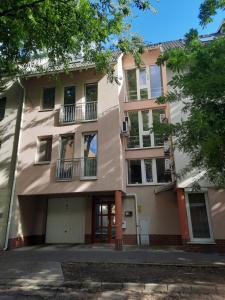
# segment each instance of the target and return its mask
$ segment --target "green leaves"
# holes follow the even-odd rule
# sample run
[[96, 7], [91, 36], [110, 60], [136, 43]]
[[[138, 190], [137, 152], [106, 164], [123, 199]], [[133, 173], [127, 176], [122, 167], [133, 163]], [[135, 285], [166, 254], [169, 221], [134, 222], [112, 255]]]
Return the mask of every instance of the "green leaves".
[[[127, 18], [132, 12], [132, 7], [135, 6], [141, 10], [152, 10], [151, 3], [147, 0], [120, 0], [116, 1], [112, 0], [101, 0], [97, 1], [83, 0], [7, 0], [0, 2], [0, 72], [1, 76], [15, 72], [21, 72], [22, 68], [27, 62], [31, 62], [43, 55], [43, 52], [47, 56], [52, 67], [62, 64], [68, 65], [71, 54], [78, 57], [82, 53], [85, 60], [90, 61], [97, 64], [97, 70], [109, 73], [109, 79], [113, 77], [112, 72], [113, 68], [108, 66], [113, 56], [113, 51], [124, 51], [134, 54], [137, 63], [141, 61], [139, 53], [143, 50], [143, 41], [135, 35], [131, 35], [128, 29]], [[116, 44], [112, 44], [112, 40], [120, 41]]]
[[217, 9], [225, 9], [225, 0], [206, 0], [201, 4], [200, 9], [200, 11], [199, 15], [200, 23], [203, 27], [204, 26], [211, 22], [212, 22], [212, 16], [216, 15]]
[[183, 101], [183, 111], [186, 112], [187, 120], [181, 122], [173, 125], [173, 129], [171, 132], [176, 139], [176, 146], [182, 151], [188, 154], [191, 159], [190, 163], [190, 167], [206, 170], [209, 179], [218, 185], [225, 186], [225, 84], [225, 37], [218, 38], [206, 44], [201, 44], [198, 40], [195, 45], [196, 35], [194, 39], [190, 38], [190, 41], [185, 49], [176, 49], [169, 52], [159, 59], [159, 63], [166, 63], [173, 70], [177, 72], [169, 83], [171, 90], [166, 96], [158, 99], [159, 103], [179, 101]]

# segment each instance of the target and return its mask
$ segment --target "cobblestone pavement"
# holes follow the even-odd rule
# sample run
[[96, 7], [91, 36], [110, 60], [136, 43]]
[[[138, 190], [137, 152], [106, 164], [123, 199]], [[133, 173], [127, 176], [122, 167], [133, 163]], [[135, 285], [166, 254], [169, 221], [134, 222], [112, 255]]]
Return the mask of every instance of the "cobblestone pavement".
[[27, 247], [5, 252], [0, 252], [0, 300], [41, 299], [53, 299], [58, 300], [77, 299], [120, 300], [124, 299], [128, 300], [177, 299], [203, 299], [220, 300], [225, 299], [225, 294], [224, 287], [220, 285], [216, 282], [209, 284], [199, 282], [198, 285], [194, 284], [190, 286], [174, 282], [174, 284], [158, 284], [140, 285], [128, 284], [117, 286], [107, 286], [107, 283], [101, 284], [92, 282], [85, 286], [79, 287], [71, 283], [67, 284], [64, 279], [60, 263], [67, 262], [112, 262], [143, 263], [175, 265], [221, 266], [225, 266], [225, 255], [215, 254], [189, 253], [171, 248], [140, 249], [133, 247], [126, 247], [124, 251], [116, 251], [112, 248], [98, 247], [94, 246], [90, 248], [81, 246], [65, 246], [45, 246]]

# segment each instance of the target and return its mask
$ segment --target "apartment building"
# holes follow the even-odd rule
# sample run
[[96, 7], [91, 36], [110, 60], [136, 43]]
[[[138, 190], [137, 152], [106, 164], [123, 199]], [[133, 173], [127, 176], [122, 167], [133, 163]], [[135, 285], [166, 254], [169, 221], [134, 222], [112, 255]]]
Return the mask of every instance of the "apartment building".
[[183, 41], [179, 40], [148, 47], [143, 54], [140, 69], [136, 66], [132, 55], [119, 54], [114, 64], [115, 72], [120, 80], [120, 85], [108, 82], [106, 75], [97, 74], [94, 65], [75, 62], [69, 74], [60, 71], [54, 77], [50, 73], [32, 73], [23, 80], [25, 97], [14, 198], [10, 221], [9, 248], [37, 244], [51, 244], [110, 243], [115, 244], [116, 249], [121, 249], [123, 244], [156, 245], [174, 245], [194, 249], [202, 249], [202, 245], [223, 251], [225, 250], [224, 214], [225, 214], [224, 191], [216, 189], [209, 183], [202, 184], [200, 192], [193, 192], [193, 174], [187, 175], [191, 180], [183, 179], [179, 181], [175, 176], [182, 168], [187, 158], [181, 153], [172, 151], [172, 141], [170, 137], [155, 134], [151, 129], [155, 122], [177, 122], [181, 116], [181, 105], [158, 105], [155, 100], [161, 95], [167, 93], [168, 83], [172, 76], [171, 72], [164, 66], [160, 67], [156, 65], [156, 61], [161, 52], [172, 47], [184, 47]]
[[17, 156], [17, 148], [19, 133], [21, 117], [22, 108], [23, 92], [21, 87], [18, 81], [9, 78], [4, 80], [0, 95], [0, 250], [4, 249], [5, 245], [5, 242], [8, 230], [8, 223], [10, 210], [10, 206], [14, 183], [15, 173], [16, 160]]

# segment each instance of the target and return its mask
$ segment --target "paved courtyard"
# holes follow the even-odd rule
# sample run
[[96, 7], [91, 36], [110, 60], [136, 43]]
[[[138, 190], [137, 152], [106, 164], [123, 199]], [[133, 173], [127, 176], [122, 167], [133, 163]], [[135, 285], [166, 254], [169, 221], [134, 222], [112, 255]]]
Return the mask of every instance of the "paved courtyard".
[[[172, 248], [139, 249], [135, 247], [127, 247], [122, 251], [115, 251], [112, 247], [86, 246], [70, 246], [60, 245], [58, 246], [44, 246], [26, 247], [0, 253], [0, 299], [74, 299], [219, 299], [225, 299], [225, 292], [222, 275], [220, 280], [214, 275], [219, 272], [225, 272], [225, 255], [214, 253], [210, 254], [186, 252]], [[116, 263], [130, 265], [127, 276], [123, 276], [122, 281], [116, 284], [112, 282], [105, 283], [111, 278], [103, 277], [100, 282], [98, 277], [85, 278], [81, 283], [82, 278], [77, 281], [72, 276], [72, 281], [65, 278], [62, 269], [62, 265], [74, 263], [94, 262], [104, 264], [115, 264], [115, 271], [118, 266]], [[137, 273], [138, 269], [137, 265], [146, 267], [147, 263], [156, 277], [159, 276], [158, 281], [153, 280], [151, 276], [149, 280], [143, 282], [129, 283], [129, 276], [132, 272], [132, 265], [133, 263], [133, 274]], [[211, 272], [210, 277], [212, 279], [207, 282], [207, 275], [202, 281], [197, 276], [185, 283], [176, 279], [181, 276], [171, 268], [179, 268], [180, 275], [183, 269], [187, 277], [189, 276], [187, 270], [192, 270], [196, 267], [206, 273]], [[166, 269], [170, 271], [170, 280], [161, 280], [162, 273], [164, 275]]]

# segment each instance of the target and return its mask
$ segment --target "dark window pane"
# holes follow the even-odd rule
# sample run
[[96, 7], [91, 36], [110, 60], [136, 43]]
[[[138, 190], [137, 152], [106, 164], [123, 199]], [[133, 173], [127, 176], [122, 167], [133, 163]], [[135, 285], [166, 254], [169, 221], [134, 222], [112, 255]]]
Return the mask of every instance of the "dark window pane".
[[148, 110], [146, 111], [142, 111], [142, 117], [143, 127], [143, 131], [149, 131], [150, 127], [149, 129], [150, 125], [149, 127], [149, 112]]
[[162, 183], [171, 182], [172, 181], [171, 176], [171, 171], [169, 170], [165, 170], [165, 159], [163, 158], [158, 158], [160, 159], [156, 159], [157, 176], [157, 181], [158, 183]]
[[145, 166], [146, 180], [148, 182], [153, 182], [152, 167], [152, 161], [151, 159], [147, 159], [145, 160], [144, 161]]
[[98, 88], [97, 84], [89, 84], [87, 85], [86, 86], [86, 102], [97, 102], [98, 98]]
[[159, 66], [155, 65], [151, 66], [150, 67], [150, 80], [151, 94], [151, 98], [155, 98], [161, 96], [162, 94], [162, 87], [161, 72], [161, 68]]
[[47, 162], [51, 161], [52, 142], [52, 137], [48, 137], [44, 138], [39, 138], [39, 142], [38, 157], [38, 161], [41, 162]]
[[65, 87], [64, 90], [64, 104], [66, 105], [70, 105], [75, 104], [75, 86], [68, 86], [70, 87]]
[[128, 148], [139, 148], [140, 145], [139, 140], [139, 129], [138, 116], [138, 112], [136, 111], [134, 112], [130, 112], [128, 113], [130, 129], [130, 133], [128, 141]]
[[[152, 111], [153, 115], [153, 124], [156, 125], [158, 123], [162, 123], [163, 120], [165, 115], [165, 110], [163, 109], [157, 109]], [[154, 136], [154, 145], [157, 146], [162, 146], [164, 143], [164, 138], [162, 134], [155, 133]]]
[[0, 98], [0, 121], [2, 121], [3, 120], [5, 115], [6, 101], [6, 97], [2, 97], [4, 98]]
[[133, 70], [129, 70], [126, 72], [127, 76], [127, 85], [128, 95], [128, 99], [129, 101], [133, 101], [137, 100], [137, 84], [136, 73], [136, 69], [131, 69]]
[[132, 160], [128, 161], [128, 182], [129, 184], [133, 184], [142, 183], [141, 163], [141, 160]]
[[206, 206], [205, 201], [205, 197], [203, 193], [190, 193], [192, 194], [188, 194], [190, 210], [192, 228], [193, 236], [193, 238], [210, 238], [210, 233], [208, 219]]
[[45, 109], [54, 109], [55, 103], [55, 88], [47, 88], [45, 89], [44, 90], [43, 95], [43, 99], [42, 108]]
[[149, 134], [147, 135], [143, 135], [143, 147], [151, 147], [151, 138]]

